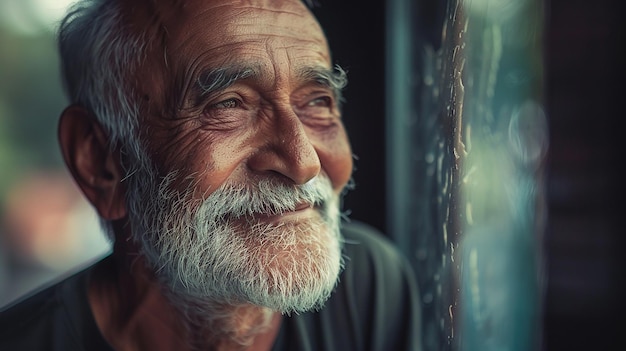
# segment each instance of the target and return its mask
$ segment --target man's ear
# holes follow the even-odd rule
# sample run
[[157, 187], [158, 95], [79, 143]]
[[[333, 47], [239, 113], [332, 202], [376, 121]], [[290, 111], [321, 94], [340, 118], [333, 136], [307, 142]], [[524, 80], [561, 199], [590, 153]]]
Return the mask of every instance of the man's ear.
[[126, 215], [125, 196], [125, 189], [121, 182], [123, 178], [123, 173], [118, 154], [110, 150], [107, 136], [102, 127], [88, 110], [78, 105], [71, 105], [62, 112], [59, 123], [58, 135], [62, 153], [66, 164], [82, 191], [103, 218], [109, 220], [114, 220], [122, 218]]

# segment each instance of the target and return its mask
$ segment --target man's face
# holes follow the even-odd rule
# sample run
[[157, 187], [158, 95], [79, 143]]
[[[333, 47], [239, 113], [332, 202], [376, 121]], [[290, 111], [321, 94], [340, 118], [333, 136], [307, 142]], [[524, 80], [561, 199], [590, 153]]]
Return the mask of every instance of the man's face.
[[[303, 184], [320, 173], [327, 175], [338, 194], [350, 178], [352, 167], [351, 151], [340, 117], [337, 99], [331, 87], [323, 83], [324, 74], [332, 71], [326, 40], [316, 21], [299, 1], [232, 1], [187, 1], [184, 9], [163, 9], [174, 13], [164, 20], [167, 33], [162, 51], [155, 50], [151, 62], [156, 62], [157, 70], [149, 66], [143, 71], [147, 77], [142, 94], [148, 98], [146, 124], [149, 151], [162, 175], [175, 169], [193, 176], [199, 188], [207, 195], [227, 181], [246, 182], [253, 178], [275, 177], [292, 184]], [[163, 73], [165, 79], [152, 82], [156, 72]]]
[[161, 279], [176, 292], [197, 300], [217, 298], [227, 302], [247, 301], [284, 311], [308, 309], [316, 305], [332, 290], [341, 266], [338, 197], [350, 178], [352, 169], [351, 151], [338, 109], [337, 84], [323, 32], [303, 4], [295, 1], [188, 1], [183, 8], [163, 8], [160, 14], [163, 37], [156, 41], [163, 45], [152, 51], [148, 64], [141, 71], [139, 89], [144, 102], [141, 124], [147, 153], [159, 181], [141, 185], [142, 179], [154, 177], [140, 173], [131, 178], [130, 214], [134, 238], [141, 242], [149, 262], [162, 273]]

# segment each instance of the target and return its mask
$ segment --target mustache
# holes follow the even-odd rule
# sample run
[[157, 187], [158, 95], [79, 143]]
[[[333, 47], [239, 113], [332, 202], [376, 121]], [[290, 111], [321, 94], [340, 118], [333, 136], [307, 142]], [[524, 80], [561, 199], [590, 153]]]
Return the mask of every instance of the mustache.
[[206, 214], [210, 214], [212, 218], [224, 220], [251, 217], [258, 215], [278, 215], [296, 210], [304, 205], [323, 209], [333, 200], [335, 195], [329, 178], [323, 175], [319, 175], [303, 185], [293, 185], [274, 179], [262, 179], [252, 184], [225, 184], [205, 198], [198, 210]]

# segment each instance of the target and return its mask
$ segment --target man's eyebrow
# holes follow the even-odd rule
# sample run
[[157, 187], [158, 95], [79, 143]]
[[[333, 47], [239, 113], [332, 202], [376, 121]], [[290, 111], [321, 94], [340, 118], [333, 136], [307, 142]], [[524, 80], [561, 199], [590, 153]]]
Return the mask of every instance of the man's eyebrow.
[[[235, 65], [216, 68], [203, 72], [199, 75], [194, 86], [195, 96], [199, 98], [227, 88], [238, 81], [252, 77], [259, 74], [259, 69], [251, 66], [243, 66]], [[308, 66], [298, 70], [297, 75], [302, 81], [314, 83], [332, 90], [338, 103], [342, 101], [341, 91], [347, 84], [347, 77], [346, 73], [340, 66], [336, 65], [334, 69], [318, 66]]]
[[299, 70], [298, 76], [305, 81], [311, 81], [322, 86], [330, 88], [334, 93], [337, 99], [341, 101], [341, 92], [347, 84], [347, 74], [340, 66], [336, 65], [333, 69], [318, 66], [306, 67]]
[[201, 73], [197, 79], [195, 87], [198, 91], [198, 96], [202, 96], [216, 92], [227, 88], [238, 81], [248, 78], [256, 74], [257, 70], [251, 67], [233, 66], [226, 67], [222, 67]]

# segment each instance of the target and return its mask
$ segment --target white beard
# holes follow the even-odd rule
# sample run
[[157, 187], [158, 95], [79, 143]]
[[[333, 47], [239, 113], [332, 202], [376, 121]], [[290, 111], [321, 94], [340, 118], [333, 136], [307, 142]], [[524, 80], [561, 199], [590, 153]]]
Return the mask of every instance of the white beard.
[[[342, 266], [339, 201], [327, 177], [319, 176], [303, 186], [291, 186], [275, 180], [263, 180], [251, 185], [233, 186], [226, 183], [203, 200], [190, 200], [193, 189], [183, 193], [171, 190], [171, 184], [177, 173], [173, 173], [158, 183], [152, 174], [134, 174], [131, 180], [137, 180], [131, 189], [138, 189], [129, 196], [129, 208], [133, 239], [140, 244], [143, 254], [161, 282], [169, 291], [176, 304], [189, 306], [201, 313], [216, 313], [215, 306], [252, 304], [284, 313], [301, 312], [321, 307], [335, 288]], [[273, 215], [293, 211], [301, 203], [315, 204], [316, 215], [286, 222], [278, 221], [274, 224], [258, 221], [260, 215]]]

